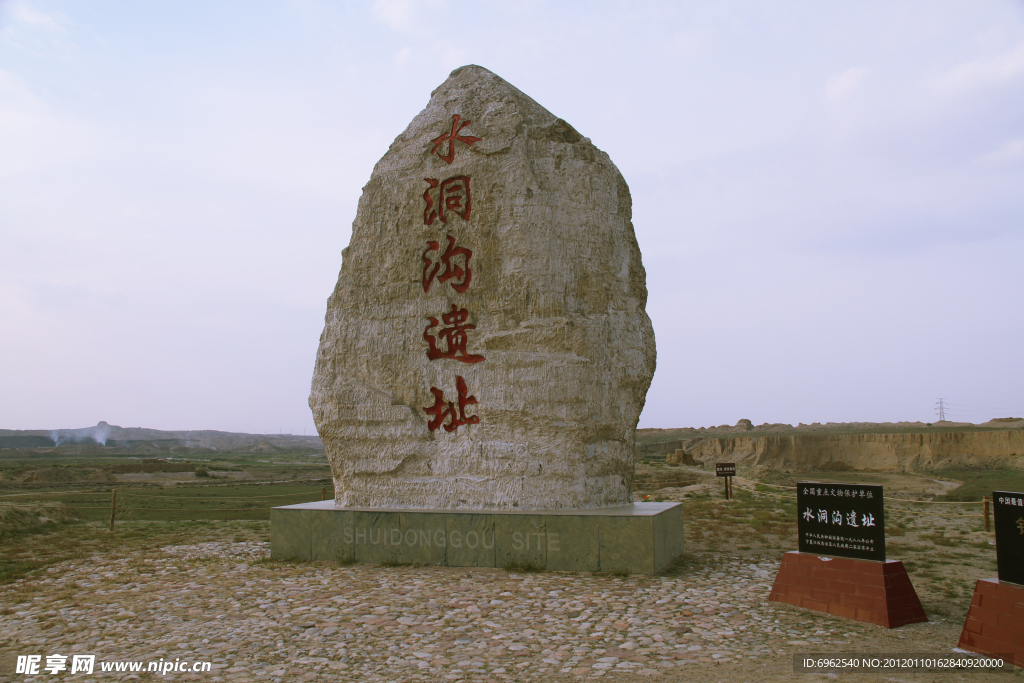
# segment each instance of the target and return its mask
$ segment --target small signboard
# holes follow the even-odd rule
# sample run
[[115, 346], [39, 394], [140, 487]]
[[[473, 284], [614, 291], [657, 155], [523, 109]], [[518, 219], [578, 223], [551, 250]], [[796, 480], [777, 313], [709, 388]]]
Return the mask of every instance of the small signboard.
[[801, 553], [835, 556], [880, 561], [885, 561], [885, 551], [883, 487], [878, 485], [826, 484], [818, 482], [800, 482], [797, 491], [798, 515], [798, 548]]
[[1000, 582], [1008, 582], [1024, 585], [1024, 493], [1014, 492], [994, 491], [992, 495], [994, 514], [998, 576]]
[[736, 476], [736, 467], [735, 463], [716, 463], [716, 476], [721, 477], [731, 477]]

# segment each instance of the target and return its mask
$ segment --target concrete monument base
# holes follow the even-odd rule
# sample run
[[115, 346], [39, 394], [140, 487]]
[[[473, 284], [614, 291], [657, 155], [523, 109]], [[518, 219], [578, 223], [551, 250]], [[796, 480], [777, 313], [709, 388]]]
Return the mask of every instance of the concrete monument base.
[[289, 559], [422, 564], [467, 567], [528, 567], [556, 571], [593, 571], [656, 574], [683, 553], [683, 517], [680, 503], [639, 503], [618, 507], [577, 510], [489, 511], [341, 508], [331, 500], [272, 508], [271, 513], [271, 556], [275, 559]]

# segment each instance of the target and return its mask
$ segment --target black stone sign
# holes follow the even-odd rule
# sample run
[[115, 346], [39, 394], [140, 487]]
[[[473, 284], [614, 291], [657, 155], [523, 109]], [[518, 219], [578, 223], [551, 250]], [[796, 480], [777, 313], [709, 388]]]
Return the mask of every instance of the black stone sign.
[[1024, 585], [1024, 493], [1012, 492], [994, 491], [992, 495], [994, 514], [998, 576], [999, 580]]
[[736, 467], [735, 463], [716, 463], [716, 476], [721, 477], [729, 477], [736, 476]]
[[881, 561], [885, 561], [885, 551], [883, 487], [875, 485], [827, 484], [816, 482], [800, 482], [797, 489], [799, 552], [804, 553]]

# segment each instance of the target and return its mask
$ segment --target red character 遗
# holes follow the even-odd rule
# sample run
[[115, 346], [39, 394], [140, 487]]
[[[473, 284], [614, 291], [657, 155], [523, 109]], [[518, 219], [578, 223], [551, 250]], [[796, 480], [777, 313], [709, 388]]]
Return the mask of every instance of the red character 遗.
[[[458, 405], [451, 401], [445, 402], [443, 391], [433, 386], [430, 390], [436, 400], [433, 406], [424, 408], [425, 412], [432, 417], [427, 426], [431, 432], [442, 426], [448, 432], [455, 431], [459, 426], [467, 424], [476, 424], [480, 422], [479, 416], [465, 416], [465, 406], [478, 403], [475, 396], [467, 396], [468, 391], [466, 383], [462, 376], [456, 376], [456, 384], [458, 399]], [[450, 422], [445, 425], [445, 420], [451, 418]]]
[[[435, 219], [439, 219], [443, 223], [447, 223], [446, 211], [453, 213], [468, 221], [471, 215], [470, 177], [466, 176], [457, 176], [441, 181], [429, 178], [424, 179], [430, 185], [423, 195], [426, 205], [424, 212], [424, 221], [427, 226], [432, 225]], [[438, 197], [436, 205], [431, 193], [436, 189]]]
[[[461, 115], [453, 115], [452, 127], [450, 131], [431, 141], [434, 143], [431, 153], [435, 153], [448, 164], [451, 164], [455, 155], [455, 141], [461, 141], [469, 146], [482, 139], [476, 137], [459, 135], [461, 130], [472, 123], [469, 119], [461, 123]], [[442, 155], [439, 150], [446, 141], [448, 144], [448, 150], [446, 154]]]
[[[427, 241], [428, 246], [422, 256], [424, 264], [422, 283], [425, 292], [429, 292], [431, 285], [436, 276], [437, 281], [442, 284], [452, 280], [452, 288], [459, 293], [464, 293], [469, 287], [472, 276], [470, 268], [471, 250], [463, 247], [455, 247], [456, 241], [451, 235], [447, 235], [448, 245], [446, 249], [440, 256], [440, 262], [434, 262], [432, 258], [428, 258], [428, 254], [441, 250], [438, 241]], [[464, 258], [463, 265], [459, 265], [458, 260]], [[439, 274], [442, 264], [445, 269]]]
[[[465, 323], [469, 317], [468, 311], [453, 304], [451, 312], [442, 315], [442, 320], [447, 327], [441, 328], [437, 333], [436, 337], [430, 333], [431, 329], [437, 327], [439, 323], [437, 318], [429, 317], [430, 324], [424, 329], [423, 338], [429, 345], [427, 356], [430, 360], [441, 359], [452, 359], [467, 363], [477, 363], [486, 360], [482, 355], [468, 353], [466, 348], [468, 341], [467, 330], [476, 329], [475, 325]], [[447, 351], [442, 351], [437, 348], [437, 339], [444, 339], [447, 344]]]

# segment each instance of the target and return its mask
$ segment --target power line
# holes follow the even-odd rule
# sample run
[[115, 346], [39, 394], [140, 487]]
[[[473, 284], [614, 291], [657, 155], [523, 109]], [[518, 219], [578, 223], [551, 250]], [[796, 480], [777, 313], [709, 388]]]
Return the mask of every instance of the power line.
[[961, 414], [970, 415], [994, 415], [1011, 413], [1024, 411], [1023, 407], [1016, 407], [1004, 409], [960, 409], [954, 408], [946, 404], [945, 413], [955, 415]]
[[941, 421], [951, 416], [963, 418], [986, 417], [1024, 413], [1024, 401], [1015, 400], [977, 403], [961, 403], [950, 401], [944, 398], [938, 398], [935, 404], [935, 410]]

